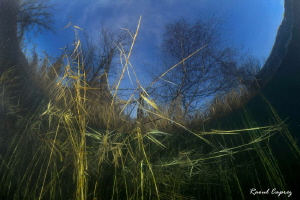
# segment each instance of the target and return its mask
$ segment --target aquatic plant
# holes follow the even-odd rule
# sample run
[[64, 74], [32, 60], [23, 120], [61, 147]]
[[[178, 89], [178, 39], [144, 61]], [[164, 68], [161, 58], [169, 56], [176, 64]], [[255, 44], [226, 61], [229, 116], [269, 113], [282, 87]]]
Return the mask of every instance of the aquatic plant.
[[[237, 121], [231, 121], [225, 129], [218, 130], [222, 127], [214, 126], [209, 129], [202, 125], [190, 127], [185, 121], [178, 121], [152, 99], [150, 95], [142, 85], [138, 84], [137, 95], [133, 94], [126, 100], [121, 100], [118, 95], [118, 90], [125, 72], [131, 66], [130, 58], [140, 26], [132, 35], [132, 44], [126, 52], [122, 46], [117, 46], [120, 51], [122, 69], [115, 88], [108, 96], [102, 92], [94, 93], [95, 90], [104, 91], [99, 88], [92, 87], [87, 83], [84, 68], [84, 61], [79, 37], [71, 55], [64, 55], [59, 70], [56, 64], [38, 67], [32, 77], [38, 77], [40, 89], [46, 96], [35, 112], [25, 116], [17, 112], [18, 105], [11, 105], [6, 97], [4, 85], [9, 87], [10, 70], [3, 74], [0, 79], [1, 89], [1, 108], [5, 108], [5, 126], [1, 124], [0, 163], [0, 197], [6, 199], [81, 199], [225, 199], [247, 199], [250, 188], [258, 188], [262, 190], [266, 186], [288, 190], [281, 170], [270, 142], [274, 135], [279, 135], [287, 141], [281, 145], [288, 145], [295, 158], [299, 159], [299, 151], [289, 133], [285, 124], [269, 104], [270, 122], [260, 127], [251, 116], [251, 112], [246, 110], [240, 114], [243, 128], [236, 126]], [[140, 114], [135, 120], [124, 111], [132, 105]], [[262, 175], [267, 177], [264, 181]], [[63, 71], [62, 75], [57, 71]]]

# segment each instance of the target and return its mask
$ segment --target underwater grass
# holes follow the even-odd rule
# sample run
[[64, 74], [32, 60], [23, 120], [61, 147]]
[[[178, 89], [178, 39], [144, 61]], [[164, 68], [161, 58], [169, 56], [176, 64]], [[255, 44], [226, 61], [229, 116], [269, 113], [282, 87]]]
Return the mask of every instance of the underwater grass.
[[[1, 126], [0, 178], [0, 197], [8, 199], [63, 199], [93, 199], [179, 199], [248, 199], [249, 189], [254, 187], [264, 189], [265, 185], [287, 190], [283, 174], [277, 162], [269, 141], [276, 134], [283, 135], [295, 158], [299, 159], [299, 150], [285, 126], [271, 106], [269, 106], [274, 120], [269, 124], [259, 127], [248, 110], [243, 113], [243, 128], [234, 127], [221, 130], [217, 127], [206, 131], [201, 127], [193, 128], [168, 116], [168, 112], [155, 102], [145, 88], [140, 85], [136, 74], [139, 98], [134, 93], [123, 104], [119, 105], [118, 89], [127, 70], [133, 67], [129, 61], [140, 26], [132, 35], [132, 44], [127, 51], [119, 45], [122, 69], [113, 94], [107, 95], [93, 92], [101, 88], [90, 87], [87, 83], [83, 55], [78, 37], [72, 54], [63, 56], [65, 63], [58, 68], [55, 63], [49, 67], [44, 63], [42, 67], [37, 67], [34, 76], [39, 78], [41, 89], [47, 96], [35, 112], [29, 116], [18, 115], [18, 105], [10, 105], [4, 91], [9, 85], [10, 76], [8, 72], [0, 77], [1, 93], [1, 106], [10, 110], [6, 114], [12, 121], [3, 120], [3, 123], [14, 123], [10, 125]], [[132, 106], [132, 101], [136, 102], [137, 110], [143, 113], [136, 120], [130, 120], [125, 112], [126, 107]], [[266, 175], [267, 179], [263, 180], [261, 175]], [[282, 196], [277, 199], [287, 198]]]

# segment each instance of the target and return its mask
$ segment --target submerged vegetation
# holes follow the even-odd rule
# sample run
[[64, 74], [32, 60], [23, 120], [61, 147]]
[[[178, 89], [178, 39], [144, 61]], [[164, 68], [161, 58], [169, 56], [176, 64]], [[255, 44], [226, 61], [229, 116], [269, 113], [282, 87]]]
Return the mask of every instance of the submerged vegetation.
[[[225, 199], [248, 199], [251, 187], [260, 190], [270, 187], [283, 191], [288, 191], [284, 177], [272, 149], [270, 140], [275, 135], [279, 135], [285, 139], [282, 145], [288, 145], [297, 160], [299, 156], [299, 151], [284, 124], [269, 104], [270, 122], [261, 126], [257, 125], [250, 112], [245, 110], [242, 115], [243, 128], [234, 127], [236, 122], [229, 122], [226, 130], [208, 130], [203, 121], [196, 125], [191, 121], [179, 122], [168, 116], [168, 112], [152, 100], [141, 84], [140, 98], [134, 99], [134, 94], [126, 101], [118, 98], [118, 87], [127, 69], [130, 65], [129, 59], [138, 31], [132, 36], [132, 44], [127, 52], [122, 46], [118, 46], [121, 56], [122, 70], [113, 93], [102, 87], [92, 87], [88, 84], [84, 67], [84, 59], [78, 39], [71, 55], [64, 54], [59, 61], [48, 67], [47, 57], [40, 65], [36, 62], [31, 63], [35, 69], [33, 76], [41, 90], [47, 96], [37, 107], [36, 111], [25, 116], [18, 113], [21, 108], [17, 105], [11, 104], [5, 93], [8, 87], [18, 87], [10, 84], [12, 68], [1, 75], [1, 108], [7, 110], [4, 123], [1, 128], [0, 177], [1, 198], [8, 199], [146, 199]], [[134, 119], [125, 112], [126, 107], [133, 106], [132, 102], [136, 102], [137, 112], [143, 113]], [[288, 199], [288, 195], [274, 195], [279, 199]], [[231, 102], [236, 99], [228, 96], [226, 102]]]
[[[99, 51], [102, 56], [100, 61], [96, 62], [94, 57], [83, 50], [82, 44], [77, 32], [82, 30], [75, 25], [76, 40], [72, 49], [63, 53], [59, 58], [52, 62], [46, 55], [41, 61], [35, 53], [28, 62], [22, 63], [31, 69], [28, 74], [30, 81], [24, 81], [19, 70], [20, 62], [9, 66], [1, 60], [0, 89], [0, 199], [48, 199], [52, 200], [119, 199], [248, 199], [253, 196], [250, 191], [254, 188], [258, 191], [264, 191], [269, 188], [276, 189], [274, 194], [268, 196], [262, 195], [253, 197], [259, 199], [289, 199], [292, 194], [287, 184], [283, 167], [278, 161], [280, 155], [274, 145], [279, 141], [282, 148], [292, 161], [299, 163], [300, 151], [290, 134], [286, 124], [280, 118], [270, 103], [263, 96], [267, 120], [262, 122], [255, 119], [250, 110], [243, 106], [255, 92], [252, 86], [255, 82], [248, 81], [245, 85], [241, 76], [237, 76], [240, 82], [239, 87], [224, 90], [212, 102], [206, 112], [189, 112], [193, 106], [190, 98], [199, 98], [197, 91], [190, 93], [184, 88], [199, 87], [186, 80], [188, 62], [195, 52], [200, 52], [205, 46], [201, 46], [179, 57], [178, 63], [162, 72], [151, 84], [168, 76], [170, 71], [181, 63], [181, 79], [168, 91], [177, 91], [176, 97], [168, 94], [172, 100], [168, 102], [156, 101], [152, 88], [141, 85], [137, 74], [133, 73], [132, 80], [136, 80], [134, 92], [123, 95], [121, 87], [125, 73], [135, 72], [130, 60], [139, 30], [140, 21], [135, 33], [125, 29], [125, 34], [116, 35], [103, 30], [102, 35], [104, 39]], [[118, 64], [120, 68], [118, 76], [113, 80], [108, 81], [110, 66], [117, 54], [120, 59]], [[239, 74], [239, 69], [231, 68], [226, 74]], [[247, 75], [246, 70], [238, 75], [249, 78], [255, 74]], [[221, 62], [222, 66], [228, 67], [229, 59], [227, 63]], [[228, 117], [236, 109], [235, 117]], [[287, 194], [282, 194], [278, 192], [286, 190]], [[186, 104], [179, 103], [183, 98]], [[211, 55], [212, 50], [206, 54]], [[18, 91], [23, 91], [21, 96]]]

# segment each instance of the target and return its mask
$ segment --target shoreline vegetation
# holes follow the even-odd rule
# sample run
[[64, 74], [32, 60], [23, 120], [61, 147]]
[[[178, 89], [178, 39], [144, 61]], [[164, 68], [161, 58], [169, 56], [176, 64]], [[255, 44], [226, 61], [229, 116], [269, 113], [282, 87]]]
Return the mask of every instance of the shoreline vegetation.
[[[118, 99], [118, 88], [128, 67], [132, 67], [130, 63], [130, 57], [138, 32], [138, 28], [132, 38], [130, 48], [127, 52], [119, 45], [122, 66], [122, 70], [113, 93], [102, 85], [90, 87], [87, 82], [79, 37], [71, 55], [64, 55], [61, 60], [47, 67], [46, 58], [41, 67], [33, 60], [30, 64], [36, 64], [33, 76], [41, 90], [47, 96], [37, 107], [36, 111], [25, 116], [19, 113], [18, 105], [10, 104], [5, 93], [1, 92], [1, 108], [7, 108], [5, 125], [1, 130], [0, 174], [1, 172], [0, 197], [8, 199], [94, 199], [224, 199], [224, 195], [229, 199], [248, 199], [251, 188], [263, 189], [271, 187], [283, 191], [289, 191], [278, 163], [271, 144], [279, 137], [284, 139], [281, 144], [289, 147], [290, 153], [294, 159], [299, 160], [299, 151], [286, 126], [269, 103], [265, 100], [269, 113], [269, 123], [259, 126], [253, 118], [250, 111], [244, 108], [240, 115], [241, 122], [235, 121], [228, 122], [226, 130], [219, 130], [217, 126], [210, 128], [199, 121], [192, 126], [193, 121], [175, 121], [176, 117], [170, 117], [164, 107], [156, 103], [147, 92], [142, 85], [138, 85], [142, 92], [137, 99], [133, 94], [127, 101]], [[130, 105], [132, 101], [136, 101], [137, 118], [133, 119], [123, 112]], [[17, 87], [9, 84], [10, 70], [1, 75], [2, 92], [6, 89], [2, 86]], [[229, 103], [238, 99], [236, 93], [234, 98], [226, 98]], [[281, 195], [280, 199], [290, 199], [285, 195]], [[218, 106], [225, 106], [223, 101]]]

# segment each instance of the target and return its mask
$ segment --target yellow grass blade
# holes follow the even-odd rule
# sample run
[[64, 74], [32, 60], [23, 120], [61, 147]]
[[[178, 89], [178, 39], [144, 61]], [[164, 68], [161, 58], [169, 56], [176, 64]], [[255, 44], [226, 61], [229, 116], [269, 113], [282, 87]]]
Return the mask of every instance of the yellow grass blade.
[[155, 104], [156, 103], [146, 97], [142, 94], [141, 95], [141, 96], [143, 99], [144, 100], [150, 105], [157, 110], [158, 110], [158, 106]]

